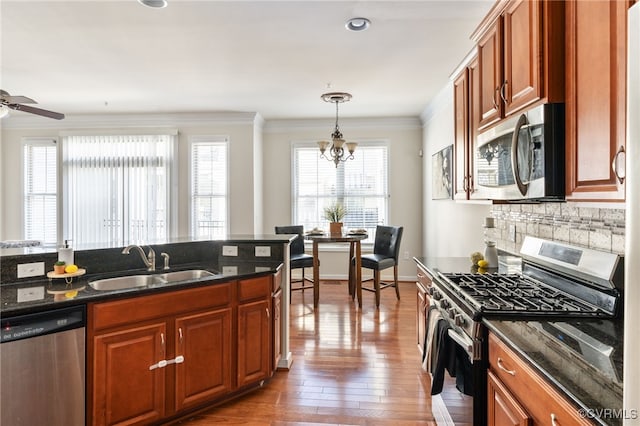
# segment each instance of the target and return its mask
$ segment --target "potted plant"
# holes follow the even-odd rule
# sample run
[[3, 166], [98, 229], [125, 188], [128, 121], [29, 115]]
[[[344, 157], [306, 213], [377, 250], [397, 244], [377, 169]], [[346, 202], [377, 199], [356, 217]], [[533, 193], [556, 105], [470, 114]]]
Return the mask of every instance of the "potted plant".
[[54, 272], [57, 274], [64, 274], [65, 272], [66, 263], [63, 261], [58, 261], [54, 263]]
[[335, 203], [331, 205], [324, 208], [324, 218], [329, 221], [330, 230], [330, 234], [335, 235], [342, 235], [342, 220], [346, 214], [346, 210], [342, 204], [338, 203]]

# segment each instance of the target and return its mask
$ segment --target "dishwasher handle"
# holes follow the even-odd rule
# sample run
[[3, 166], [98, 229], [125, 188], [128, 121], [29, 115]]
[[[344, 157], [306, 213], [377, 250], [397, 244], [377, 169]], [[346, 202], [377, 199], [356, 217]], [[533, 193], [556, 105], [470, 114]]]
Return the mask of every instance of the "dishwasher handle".
[[2, 318], [0, 325], [0, 343], [4, 343], [37, 337], [69, 330], [86, 327], [86, 309], [85, 305], [79, 305], [70, 307], [23, 315], [5, 318]]

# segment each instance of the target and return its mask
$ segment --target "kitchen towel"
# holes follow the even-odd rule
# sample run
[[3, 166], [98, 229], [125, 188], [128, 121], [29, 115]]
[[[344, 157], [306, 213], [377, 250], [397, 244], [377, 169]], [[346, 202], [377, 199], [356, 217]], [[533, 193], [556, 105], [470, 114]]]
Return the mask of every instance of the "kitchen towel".
[[427, 327], [425, 333], [422, 363], [422, 368], [431, 374], [431, 367], [435, 360], [434, 341], [434, 336], [436, 327], [442, 316], [436, 305], [430, 305], [428, 309], [426, 320]]

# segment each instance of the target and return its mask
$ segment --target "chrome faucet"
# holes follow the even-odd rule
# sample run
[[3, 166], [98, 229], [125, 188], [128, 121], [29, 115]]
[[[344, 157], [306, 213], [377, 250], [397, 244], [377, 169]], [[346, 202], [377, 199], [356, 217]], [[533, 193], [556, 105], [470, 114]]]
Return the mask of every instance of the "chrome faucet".
[[144, 263], [147, 267], [149, 271], [155, 271], [155, 252], [150, 246], [149, 249], [148, 255], [146, 255], [141, 247], [137, 245], [129, 245], [123, 249], [122, 254], [128, 255], [132, 248], [136, 249], [139, 253]]

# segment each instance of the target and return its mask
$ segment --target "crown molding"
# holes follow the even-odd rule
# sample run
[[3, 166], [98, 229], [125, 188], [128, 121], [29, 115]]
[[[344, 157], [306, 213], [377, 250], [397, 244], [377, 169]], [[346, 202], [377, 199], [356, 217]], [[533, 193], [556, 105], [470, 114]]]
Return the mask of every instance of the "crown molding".
[[[358, 128], [395, 128], [410, 129], [421, 128], [421, 123], [419, 117], [382, 117], [360, 118], [341, 118], [339, 123], [341, 128], [347, 128], [351, 129]], [[265, 121], [264, 130], [265, 133], [272, 133], [287, 132], [293, 130], [326, 130], [333, 127], [335, 123], [334, 119], [275, 119]]]
[[252, 125], [260, 122], [259, 114], [252, 112], [206, 112], [202, 113], [160, 113], [106, 114], [69, 114], [62, 120], [54, 120], [26, 114], [18, 114], [7, 116], [0, 122], [2, 128], [11, 129], [70, 129], [93, 128], [108, 128], [112, 127], [125, 128], [180, 126], [202, 126], [223, 124], [228, 125], [247, 124]]

